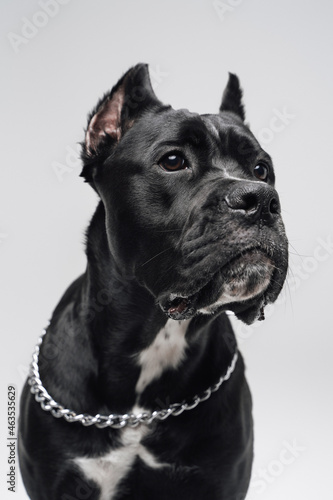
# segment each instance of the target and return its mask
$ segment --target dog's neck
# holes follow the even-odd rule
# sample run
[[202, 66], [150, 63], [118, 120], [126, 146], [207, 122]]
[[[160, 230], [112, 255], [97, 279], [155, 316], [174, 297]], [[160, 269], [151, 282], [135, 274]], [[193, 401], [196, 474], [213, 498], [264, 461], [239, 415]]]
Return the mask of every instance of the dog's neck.
[[[106, 234], [104, 208], [102, 202], [98, 206], [87, 232], [87, 257], [88, 263], [85, 275], [85, 301], [92, 314], [87, 314], [86, 321], [88, 329], [93, 329], [100, 336], [98, 340], [102, 345], [107, 339], [112, 340], [113, 345], [119, 341], [123, 342], [124, 336], [131, 332], [132, 344], [128, 346], [129, 350], [141, 349], [150, 344], [159, 329], [163, 327], [167, 321], [167, 317], [157, 305], [154, 298], [148, 290], [138, 282], [132, 274], [121, 272], [110, 251]], [[117, 337], [114, 332], [123, 333]]]
[[[66, 344], [63, 348], [61, 357], [48, 361], [48, 366], [41, 366], [41, 378], [54, 397], [61, 399], [61, 382], [67, 386], [68, 401], [61, 400], [62, 404], [74, 407], [75, 411], [125, 413], [140, 401], [140, 405], [147, 407], [156, 407], [156, 401], [161, 407], [166, 403], [180, 400], [192, 395], [188, 393], [194, 386], [196, 392], [204, 391], [208, 386], [216, 382], [229, 365], [235, 350], [235, 339], [227, 317], [223, 314], [215, 318], [201, 315], [181, 324], [173, 320], [169, 320], [156, 303], [154, 297], [134, 279], [120, 274], [109, 250], [102, 214], [103, 206], [99, 205], [88, 230], [87, 239], [87, 253], [88, 263], [86, 272], [81, 278], [72, 305], [66, 317], [63, 310], [58, 321], [51, 322], [51, 329], [59, 330], [67, 327], [68, 322], [75, 323], [75, 333], [66, 337]], [[175, 363], [176, 369], [170, 370], [147, 387], [140, 376], [143, 369], [139, 362], [140, 354], [149, 348], [160, 333], [186, 336], [186, 358], [181, 360], [179, 367], [189, 378], [181, 377], [183, 386], [179, 385], [177, 358]], [[67, 372], [61, 368], [67, 363], [77, 365], [77, 380], [61, 380], [60, 384], [55, 387], [51, 371], [58, 371], [61, 378]], [[78, 341], [78, 334], [83, 343], [91, 347], [86, 350], [85, 370], [79, 370], [83, 360], [75, 359], [75, 341]], [[97, 407], [98, 403], [92, 394], [98, 394], [98, 398], [105, 404], [105, 409]], [[45, 344], [50, 343], [51, 336], [46, 335]], [[87, 378], [93, 387], [87, 386]], [[82, 400], [88, 406], [82, 407]], [[171, 326], [171, 331], [165, 330]]]

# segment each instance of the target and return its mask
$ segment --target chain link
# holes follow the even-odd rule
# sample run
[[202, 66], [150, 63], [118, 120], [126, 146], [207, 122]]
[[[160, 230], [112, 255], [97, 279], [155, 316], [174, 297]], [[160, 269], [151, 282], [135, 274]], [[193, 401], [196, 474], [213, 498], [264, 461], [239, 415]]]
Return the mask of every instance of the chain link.
[[152, 413], [144, 412], [137, 414], [131, 413], [122, 415], [118, 414], [103, 415], [97, 414], [94, 416], [87, 414], [78, 414], [72, 410], [65, 408], [51, 397], [43, 385], [40, 378], [38, 363], [40, 349], [46, 330], [45, 328], [38, 340], [33, 353], [28, 382], [30, 386], [30, 390], [43, 410], [49, 412], [56, 418], [63, 418], [69, 423], [78, 422], [87, 427], [95, 425], [98, 428], [102, 429], [108, 427], [116, 429], [121, 429], [127, 426], [134, 428], [141, 424], [150, 425], [154, 420], [162, 421], [166, 419], [170, 416], [179, 416], [185, 411], [192, 410], [201, 403], [209, 399], [214, 392], [218, 391], [222, 384], [229, 379], [235, 368], [238, 357], [237, 349], [235, 352], [232, 360], [225, 375], [220, 377], [218, 382], [200, 394], [193, 397], [180, 403], [173, 403], [167, 408], [153, 411]]

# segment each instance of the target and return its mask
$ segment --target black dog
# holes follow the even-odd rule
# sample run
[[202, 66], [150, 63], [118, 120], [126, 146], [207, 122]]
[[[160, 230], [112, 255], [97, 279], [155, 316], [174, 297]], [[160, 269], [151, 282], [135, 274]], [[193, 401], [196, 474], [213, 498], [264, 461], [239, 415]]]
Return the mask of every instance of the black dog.
[[140, 64], [128, 71], [111, 91], [100, 101], [90, 117], [83, 147], [83, 176], [102, 198], [87, 232], [87, 270], [68, 289], [55, 310], [40, 349], [36, 348], [29, 384], [25, 386], [21, 402], [19, 447], [21, 471], [28, 494], [35, 500], [101, 499], [106, 500], [240, 500], [245, 498], [250, 478], [253, 449], [251, 398], [244, 374], [244, 365], [225, 311], [229, 310], [246, 323], [263, 318], [264, 305], [276, 299], [283, 285], [287, 268], [287, 246], [271, 159], [262, 149], [244, 122], [244, 113], [238, 79], [231, 73], [218, 115], [199, 115], [165, 106], [155, 96], [150, 84], [147, 66]]

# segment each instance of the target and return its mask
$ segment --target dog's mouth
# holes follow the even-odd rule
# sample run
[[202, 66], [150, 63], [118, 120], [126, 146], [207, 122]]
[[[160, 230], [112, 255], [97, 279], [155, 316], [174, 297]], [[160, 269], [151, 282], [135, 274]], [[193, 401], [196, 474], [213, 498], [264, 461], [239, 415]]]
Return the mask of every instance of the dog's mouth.
[[268, 291], [273, 280], [275, 265], [272, 259], [260, 249], [251, 249], [233, 258], [215, 273], [212, 278], [192, 294], [170, 294], [159, 301], [162, 309], [170, 318], [177, 320], [189, 319], [198, 313], [205, 314], [213, 314], [219, 311], [228, 309], [232, 311], [244, 321], [250, 323], [257, 319], [263, 319], [263, 308], [269, 300], [269, 295]]
[[193, 316], [194, 310], [192, 314], [193, 307], [192, 304], [195, 302], [196, 294], [192, 296], [188, 297], [175, 296], [173, 299], [173, 294], [171, 294], [166, 304], [162, 308], [168, 315], [171, 319], [185, 319], [189, 316]]

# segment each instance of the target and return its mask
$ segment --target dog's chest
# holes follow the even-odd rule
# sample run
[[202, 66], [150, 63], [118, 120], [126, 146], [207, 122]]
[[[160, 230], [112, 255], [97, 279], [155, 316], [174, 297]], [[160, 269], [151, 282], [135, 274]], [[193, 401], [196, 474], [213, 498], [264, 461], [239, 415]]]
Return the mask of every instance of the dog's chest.
[[176, 369], [181, 363], [185, 357], [185, 353], [187, 345], [185, 337], [186, 331], [190, 320], [182, 321], [176, 321], [169, 319], [163, 328], [158, 333], [151, 345], [150, 345], [138, 355], [138, 363], [141, 368], [140, 375], [136, 385], [136, 393], [141, 394], [146, 387], [154, 380], [160, 377], [165, 370], [170, 369]]
[[[126, 428], [120, 431], [120, 446], [99, 457], [77, 457], [73, 462], [79, 467], [87, 479], [94, 481], [101, 489], [100, 500], [112, 500], [115, 496], [121, 482], [131, 470], [138, 457], [144, 464], [154, 469], [168, 467], [168, 464], [162, 463], [142, 444], [143, 439], [149, 434], [150, 429], [143, 424], [135, 428]], [[140, 395], [149, 384], [160, 377], [165, 370], [177, 368], [184, 358], [187, 345], [185, 336], [189, 321], [178, 322], [173, 320], [168, 320], [165, 326], [159, 331], [151, 345], [138, 354], [136, 361], [142, 369], [136, 385], [137, 403], [131, 411], [136, 414], [146, 411], [138, 406]]]
[[[144, 437], [149, 433], [149, 428], [140, 425], [138, 428], [127, 428], [121, 431], [121, 446], [99, 457], [82, 457], [74, 460], [75, 464], [80, 468], [86, 478], [93, 481], [97, 484], [100, 489], [100, 495], [99, 500], [112, 500], [115, 496], [119, 487], [121, 480], [125, 478], [132, 468], [137, 458], [141, 459], [146, 465], [152, 468], [161, 468], [168, 465], [160, 463], [147, 449], [141, 442]], [[144, 409], [141, 409], [137, 407], [133, 410], [138, 413]]]

